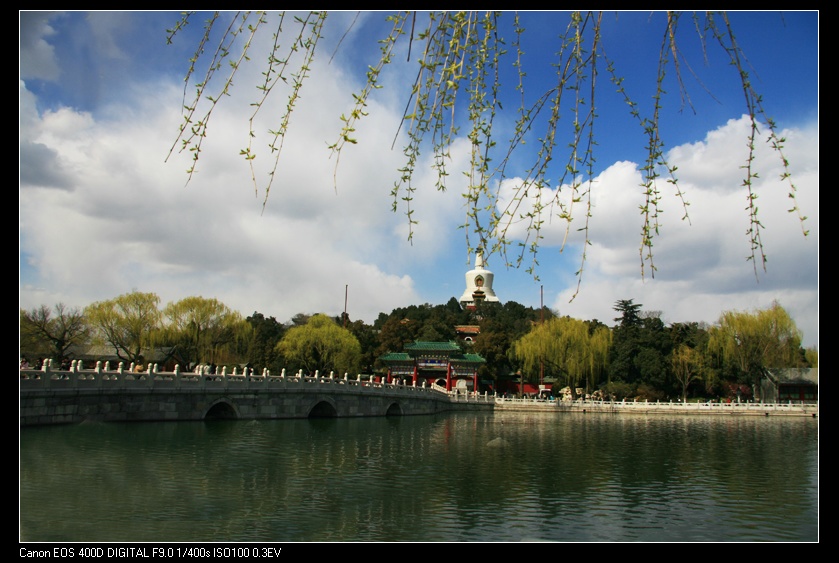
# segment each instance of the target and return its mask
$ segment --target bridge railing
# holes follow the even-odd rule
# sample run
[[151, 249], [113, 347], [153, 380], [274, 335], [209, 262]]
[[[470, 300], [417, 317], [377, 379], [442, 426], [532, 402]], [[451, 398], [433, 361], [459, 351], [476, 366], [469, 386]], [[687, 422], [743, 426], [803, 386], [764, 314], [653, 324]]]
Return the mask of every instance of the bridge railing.
[[495, 396], [487, 393], [488, 392], [478, 393], [458, 389], [448, 392], [450, 401], [457, 403], [472, 403], [495, 404], [496, 400]]
[[75, 362], [66, 370], [55, 370], [48, 359], [40, 369], [20, 368], [20, 391], [35, 390], [80, 390], [84, 389], [107, 390], [144, 389], [207, 390], [219, 389], [228, 390], [275, 389], [306, 385], [330, 385], [334, 391], [339, 386], [361, 390], [375, 390], [400, 394], [435, 393], [439, 391], [426, 386], [407, 385], [401, 382], [388, 383], [362, 379], [361, 374], [352, 379], [346, 373], [342, 378], [332, 373], [322, 377], [317, 371], [314, 376], [304, 375], [302, 371], [289, 375], [283, 369], [280, 375], [272, 375], [268, 370], [258, 373], [246, 368], [241, 372], [234, 368], [233, 373], [227, 373], [226, 368], [222, 368], [220, 373], [209, 373], [204, 370], [197, 372], [182, 372], [176, 367], [175, 372], [160, 372], [156, 365], [150, 364], [141, 370], [132, 364], [126, 370], [122, 361], [114, 371], [107, 362], [100, 362], [92, 369], [81, 369]]
[[818, 412], [818, 403], [790, 402], [784, 403], [714, 402], [697, 403], [693, 402], [610, 401], [583, 399], [571, 401], [556, 399], [506, 397], [457, 389], [449, 392], [435, 384], [428, 386], [407, 385], [401, 382], [388, 383], [362, 379], [360, 375], [353, 379], [346, 374], [340, 378], [334, 374], [309, 376], [300, 372], [289, 375], [283, 369], [280, 375], [273, 375], [265, 369], [260, 375], [247, 368], [240, 373], [235, 369], [229, 375], [223, 367], [221, 373], [181, 372], [177, 367], [174, 372], [159, 372], [156, 365], [150, 364], [140, 372], [132, 363], [127, 370], [121, 362], [114, 371], [107, 362], [100, 362], [92, 369], [82, 369], [74, 362], [68, 370], [54, 370], [48, 359], [40, 369], [20, 368], [20, 390], [24, 392], [28, 390], [111, 390], [116, 391], [130, 389], [219, 390], [286, 389], [304, 385], [330, 385], [334, 392], [342, 386], [359, 390], [375, 390], [398, 394], [445, 394], [453, 403], [476, 403], [544, 410], [552, 408], [574, 410], [639, 412], [649, 411], [681, 413], [697, 413], [764, 414], [768, 412], [814, 415]]

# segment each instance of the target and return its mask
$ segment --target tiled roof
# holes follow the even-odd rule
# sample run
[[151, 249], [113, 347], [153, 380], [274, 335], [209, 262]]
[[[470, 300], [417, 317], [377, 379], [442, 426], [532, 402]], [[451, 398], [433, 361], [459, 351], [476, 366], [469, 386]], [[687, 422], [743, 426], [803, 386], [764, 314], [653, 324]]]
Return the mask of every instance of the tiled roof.
[[486, 361], [483, 357], [477, 354], [461, 354], [450, 356], [450, 363], [457, 363], [461, 364], [466, 363], [485, 363]]
[[813, 384], [818, 385], [818, 368], [805, 368], [801, 369], [793, 368], [768, 368], [766, 371], [773, 381], [777, 383], [782, 383]]
[[396, 353], [392, 352], [379, 357], [381, 361], [386, 363], [413, 362], [416, 355], [421, 354], [431, 354], [435, 352], [444, 353], [450, 363], [455, 364], [473, 364], [484, 363], [487, 361], [478, 354], [462, 354], [458, 345], [454, 342], [434, 342], [417, 341], [404, 347], [407, 352]]

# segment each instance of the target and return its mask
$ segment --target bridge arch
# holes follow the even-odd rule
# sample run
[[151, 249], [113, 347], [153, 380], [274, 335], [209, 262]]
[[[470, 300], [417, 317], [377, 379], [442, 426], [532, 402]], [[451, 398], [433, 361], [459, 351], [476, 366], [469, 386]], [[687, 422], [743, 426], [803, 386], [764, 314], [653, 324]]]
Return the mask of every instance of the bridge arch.
[[385, 412], [385, 416], [403, 416], [404, 414], [401, 405], [397, 402], [392, 402], [388, 407]]
[[307, 417], [310, 418], [338, 418], [338, 410], [332, 400], [324, 398], [318, 401], [309, 411]]
[[224, 398], [217, 400], [208, 408], [203, 417], [204, 420], [237, 420], [241, 417], [236, 405]]

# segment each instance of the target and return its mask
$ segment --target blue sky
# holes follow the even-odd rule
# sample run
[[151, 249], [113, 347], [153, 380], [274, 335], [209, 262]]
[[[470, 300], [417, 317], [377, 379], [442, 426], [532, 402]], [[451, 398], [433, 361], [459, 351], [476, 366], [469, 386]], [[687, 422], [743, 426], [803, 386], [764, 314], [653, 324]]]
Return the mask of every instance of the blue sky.
[[[379, 313], [414, 304], [440, 304], [462, 294], [471, 264], [463, 229], [462, 175], [453, 172], [447, 193], [437, 193], [427, 159], [420, 162], [416, 173], [415, 230], [411, 244], [403, 212], [392, 213], [389, 193], [403, 163], [400, 144], [391, 149], [415, 67], [404, 64], [406, 44], [385, 73], [356, 135], [360, 142], [342, 155], [335, 185], [327, 144], [334, 141], [366, 68], [378, 59], [377, 33], [387, 29], [383, 13], [353, 13], [331, 13], [298, 108], [293, 112], [278, 171], [265, 211], [239, 151], [248, 142], [248, 116], [270, 31], [256, 40], [251, 63], [240, 71], [233, 93], [214, 115], [196, 176], [187, 184], [188, 154], [166, 158], [180, 124], [187, 62], [195, 47], [202, 16], [166, 46], [166, 30], [178, 20], [178, 12], [20, 12], [20, 307], [60, 303], [80, 307], [134, 290], [158, 293], [163, 304], [190, 296], [216, 297], [245, 316], [257, 311], [285, 322], [297, 313], [341, 313], [347, 288], [349, 317], [372, 323]], [[742, 168], [747, 155], [744, 99], [735, 71], [710, 44], [706, 61], [686, 13], [680, 25], [683, 71], [692, 107], [683, 104], [670, 74], [660, 130], [689, 204], [690, 226], [680, 219], [684, 212], [678, 199], [665, 192], [662, 232], [655, 246], [656, 276], [640, 276], [641, 180], [645, 141], [604, 71], [598, 77], [595, 178], [589, 249], [579, 293], [575, 296], [582, 243], [577, 232], [583, 214], [576, 215], [566, 245], [559, 251], [566, 230], [557, 222], [549, 223], [539, 256], [538, 281], [522, 269], [507, 269], [497, 255], [488, 257], [499, 299], [537, 307], [543, 287], [545, 304], [564, 315], [613, 323], [615, 301], [632, 298], [667, 322], [716, 321], [723, 311], [767, 308], [775, 299], [793, 315], [808, 347], [818, 343], [818, 12], [734, 12], [729, 15], [765, 108], [786, 139], [786, 150], [809, 236], [788, 209], [787, 186], [778, 181], [778, 158], [758, 142], [758, 193], [768, 271], [755, 274], [750, 262]], [[634, 99], [648, 110], [663, 29], [661, 12], [604, 13], [603, 44]], [[550, 83], [556, 31], [567, 25], [567, 15], [559, 12], [525, 12], [527, 96], [536, 96]], [[264, 132], [275, 124], [285, 102], [278, 99], [257, 124], [256, 149], [264, 151]], [[499, 141], [515, 117], [516, 101], [510, 98], [497, 120]], [[525, 172], [522, 158], [496, 188], [503, 197]], [[452, 171], [464, 165], [468, 147], [461, 141], [452, 146]], [[268, 161], [257, 156], [260, 175]]]

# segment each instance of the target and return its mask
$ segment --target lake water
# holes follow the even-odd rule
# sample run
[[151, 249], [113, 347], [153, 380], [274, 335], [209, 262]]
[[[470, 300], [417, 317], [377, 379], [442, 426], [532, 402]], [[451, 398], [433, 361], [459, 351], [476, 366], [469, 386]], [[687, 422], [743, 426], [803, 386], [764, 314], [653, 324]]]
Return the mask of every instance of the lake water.
[[685, 541], [694, 542], [775, 541], [816, 542], [819, 537], [818, 420], [810, 418], [498, 413], [494, 414], [450, 413], [444, 415], [390, 418], [152, 423], [97, 423], [20, 429], [20, 540], [26, 542], [521, 542], [534, 541], [589, 542]]

